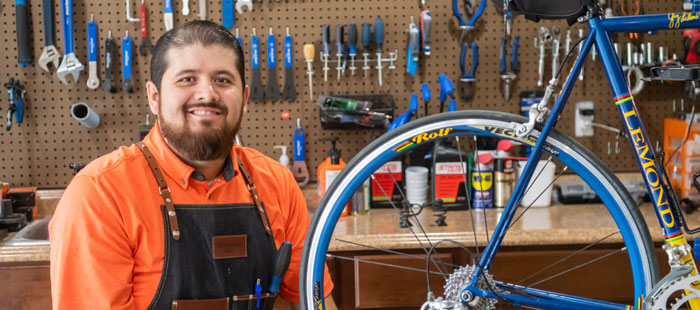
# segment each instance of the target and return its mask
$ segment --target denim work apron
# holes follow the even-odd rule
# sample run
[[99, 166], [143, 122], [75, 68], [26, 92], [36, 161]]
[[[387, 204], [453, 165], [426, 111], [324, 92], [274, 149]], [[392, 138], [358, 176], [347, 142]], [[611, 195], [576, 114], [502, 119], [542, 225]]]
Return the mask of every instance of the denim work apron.
[[[144, 143], [136, 143], [144, 154], [158, 184], [160, 193], [165, 203], [161, 207], [165, 230], [165, 252], [161, 279], [155, 295], [148, 309], [161, 310], [199, 310], [272, 309], [277, 294], [269, 294], [268, 290], [272, 276], [272, 271], [276, 248], [264, 207], [259, 200], [256, 187], [241, 159], [237, 156], [238, 164], [254, 203], [198, 205], [173, 205], [169, 188], [153, 156]], [[258, 281], [261, 290], [259, 305], [255, 287]]]

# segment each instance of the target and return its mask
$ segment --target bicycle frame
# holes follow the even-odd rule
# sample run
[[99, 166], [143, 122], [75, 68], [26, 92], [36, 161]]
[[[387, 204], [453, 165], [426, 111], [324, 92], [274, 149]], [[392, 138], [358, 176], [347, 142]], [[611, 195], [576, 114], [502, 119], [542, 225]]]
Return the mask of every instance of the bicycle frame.
[[[497, 251], [516, 212], [518, 203], [522, 197], [541, 155], [545, 140], [556, 124], [570, 95], [591, 47], [595, 44], [613, 93], [614, 100], [624, 124], [626, 132], [632, 143], [636, 158], [652, 201], [667, 244], [672, 245], [687, 244], [679, 223], [674, 217], [669, 207], [668, 193], [664, 193], [665, 182], [662, 178], [655, 160], [655, 155], [629, 89], [623, 70], [614, 49], [610, 33], [623, 31], [638, 32], [655, 32], [659, 30], [700, 28], [700, 13], [681, 12], [677, 13], [645, 15], [605, 18], [595, 17], [588, 20], [589, 33], [577, 58], [542, 129], [538, 140], [532, 150], [520, 180], [515, 187], [512, 197], [508, 204], [480, 261], [481, 268], [488, 270], [494, 256]], [[499, 294], [500, 297], [515, 303], [550, 308], [570, 308], [629, 309], [630, 306], [592, 300], [584, 298], [504, 284], [500, 284], [507, 288], [514, 288], [525, 294]], [[479, 273], [483, 269], [478, 269], [470, 285], [461, 292], [479, 296], [497, 298], [495, 294], [488, 290], [481, 290], [476, 288]], [[639, 287], [635, 284], [635, 306], [643, 309], [643, 300], [652, 287]], [[682, 260], [694, 265], [692, 254], [690, 253]], [[642, 267], [631, 265], [633, 269]]]

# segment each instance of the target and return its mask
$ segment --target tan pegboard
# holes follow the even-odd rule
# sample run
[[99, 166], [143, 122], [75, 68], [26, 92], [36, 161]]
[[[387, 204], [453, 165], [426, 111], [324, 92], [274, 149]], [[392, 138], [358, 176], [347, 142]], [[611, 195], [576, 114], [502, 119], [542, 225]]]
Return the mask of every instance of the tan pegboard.
[[[430, 113], [438, 113], [438, 74], [447, 74], [458, 89], [460, 47], [457, 42], [460, 32], [452, 15], [451, 2], [427, 0], [426, 5], [433, 17], [432, 56], [421, 58], [416, 78], [405, 72], [407, 37], [406, 32], [411, 15], [418, 22], [421, 1], [336, 1], [291, 0], [287, 1], [255, 1], [253, 11], [234, 15], [246, 54], [246, 75], [250, 81], [250, 34], [255, 27], [261, 43], [261, 76], [265, 85], [267, 79], [266, 36], [271, 26], [276, 35], [278, 59], [282, 60], [284, 32], [288, 26], [294, 41], [294, 79], [298, 97], [295, 103], [279, 102], [251, 103], [240, 133], [245, 144], [277, 159], [279, 151], [273, 150], [273, 145], [288, 145], [290, 158], [292, 133], [298, 117], [306, 130], [307, 162], [314, 180], [317, 166], [324, 158], [329, 145], [317, 140], [327, 136], [339, 136], [341, 140], [338, 145], [346, 162], [382, 130], [323, 130], [320, 125], [317, 105], [309, 99], [306, 69], [301, 48], [305, 43], [314, 43], [317, 52], [314, 68], [314, 98], [326, 94], [392, 94], [397, 105], [396, 116], [408, 109], [409, 95], [420, 92], [421, 83], [428, 83], [432, 91]], [[75, 51], [81, 62], [87, 66], [87, 39], [86, 26], [92, 14], [99, 27], [99, 77], [104, 79], [104, 42], [110, 29], [116, 42], [113, 82], [119, 91], [115, 94], [107, 93], [101, 88], [93, 90], [86, 88], [87, 70], [81, 71], [79, 83], [60, 84], [54, 73], [45, 73], [35, 65], [24, 68], [17, 66], [14, 3], [6, 1], [2, 5], [0, 21], [5, 31], [0, 34], [0, 63], [2, 84], [12, 77], [20, 80], [27, 89], [25, 120], [10, 131], [0, 130], [0, 155], [3, 159], [0, 180], [10, 182], [14, 186], [65, 187], [73, 175], [66, 165], [71, 162], [88, 162], [121, 146], [133, 143], [138, 139], [137, 124], [143, 122], [148, 111], [144, 84], [149, 79], [148, 70], [149, 57], [134, 54], [132, 79], [135, 93], [129, 94], [122, 91], [121, 64], [121, 40], [128, 29], [136, 50], [141, 41], [138, 23], [126, 22], [124, 1], [84, 1], [74, 2]], [[488, 0], [488, 6], [471, 37], [479, 46], [480, 61], [472, 99], [458, 102], [458, 109], [488, 109], [517, 113], [519, 106], [517, 95], [520, 91], [536, 89], [537, 51], [531, 42], [539, 26], [559, 25], [564, 31], [569, 28], [562, 21], [534, 23], [517, 16], [513, 22], [513, 35], [520, 35], [520, 72], [512, 90], [514, 96], [508, 103], [501, 97], [501, 82], [498, 71], [500, 40], [503, 34], [501, 18]], [[318, 52], [321, 48], [321, 24], [330, 24], [332, 41], [335, 36], [335, 24], [355, 22], [359, 29], [363, 22], [373, 24], [377, 17], [383, 17], [386, 33], [384, 52], [399, 50], [396, 70], [383, 70], [384, 86], [378, 87], [376, 70], [371, 70], [366, 79], [360, 69], [354, 77], [347, 72], [341, 81], [336, 81], [335, 69], [330, 70], [328, 82], [324, 82]], [[589, 59], [585, 67], [585, 80], [577, 84], [557, 128], [573, 135], [573, 104], [582, 99], [595, 101], [596, 120], [620, 128], [620, 121], [600, 64]], [[635, 98], [652, 141], [661, 139], [663, 118], [672, 114], [669, 100], [681, 98], [682, 85], [650, 84]], [[620, 138], [621, 154], [607, 154], [607, 142], [616, 140], [614, 134], [596, 129], [596, 138], [578, 139], [616, 170], [631, 170], [636, 168], [627, 140]], [[28, 4], [33, 62], [38, 59], [44, 46], [42, 8], [39, 0], [31, 0]], [[100, 127], [89, 131], [70, 117], [69, 105], [81, 101], [88, 103], [102, 118]], [[164, 33], [161, 2], [147, 1], [150, 39], [155, 44], [157, 38]], [[661, 44], [681, 56], [682, 32], [676, 31], [642, 36], [657, 45]], [[190, 16], [181, 16], [181, 0], [173, 3], [176, 25], [198, 18], [198, 0], [190, 0]], [[54, 0], [54, 42], [60, 53], [64, 51], [59, 2]], [[680, 7], [676, 0], [643, 1], [647, 14]], [[221, 23], [221, 2], [207, 1], [207, 19]], [[6, 91], [0, 100], [0, 120], [4, 123], [8, 104]], [[281, 88], [284, 84], [284, 64], [278, 61], [277, 75]], [[137, 18], [139, 2], [130, 0], [131, 16]], [[573, 39], [582, 24], [571, 27]], [[281, 119], [282, 111], [290, 112], [290, 120]], [[545, 71], [549, 72], [549, 57]]]

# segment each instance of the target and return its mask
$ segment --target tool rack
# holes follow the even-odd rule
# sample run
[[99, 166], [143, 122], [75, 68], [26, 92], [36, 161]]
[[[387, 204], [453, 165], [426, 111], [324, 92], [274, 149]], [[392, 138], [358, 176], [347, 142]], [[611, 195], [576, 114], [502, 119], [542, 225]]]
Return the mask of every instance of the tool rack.
[[[235, 20], [247, 56], [250, 51], [250, 36], [254, 27], [264, 35], [271, 26], [277, 36], [277, 58], [282, 57], [283, 38], [287, 26], [293, 38], [294, 80], [298, 96], [296, 102], [250, 103], [240, 134], [245, 144], [277, 159], [279, 151], [273, 149], [274, 145], [291, 145], [293, 129], [299, 117], [306, 131], [307, 161], [310, 175], [315, 179], [316, 167], [326, 156], [327, 147], [317, 140], [323, 137], [339, 136], [338, 147], [347, 161], [367, 144], [373, 136], [381, 135], [383, 130], [323, 130], [320, 125], [318, 106], [309, 99], [306, 70], [302, 49], [305, 43], [314, 43], [318, 52], [321, 48], [321, 24], [373, 23], [377, 17], [383, 17], [385, 32], [384, 52], [398, 50], [397, 69], [383, 71], [384, 87], [378, 88], [376, 70], [371, 70], [365, 79], [361, 69], [352, 76], [347, 72], [339, 82], [334, 76], [324, 83], [321, 58], [314, 59], [314, 96], [333, 94], [391, 94], [397, 105], [397, 115], [408, 109], [410, 95], [420, 93], [421, 83], [428, 83], [435, 98], [439, 91], [438, 74], [446, 74], [459, 88], [460, 31], [452, 14], [451, 1], [426, 0], [423, 8], [420, 1], [359, 0], [353, 1], [296, 0], [254, 1], [252, 12], [236, 13]], [[82, 63], [87, 64], [87, 24], [92, 14], [99, 27], [99, 78], [104, 79], [104, 44], [108, 31], [112, 31], [116, 52], [112, 77], [118, 91], [112, 95], [101, 88], [92, 91], [86, 87], [87, 70], [82, 71], [78, 83], [63, 84], [52, 74], [45, 73], [36, 64], [44, 45], [41, 1], [31, 0], [27, 2], [32, 63], [29, 67], [20, 67], [17, 62], [14, 1], [4, 1], [0, 10], [0, 40], [3, 44], [0, 54], [0, 79], [3, 83], [12, 78], [19, 79], [26, 89], [24, 123], [14, 125], [11, 131], [0, 130], [0, 154], [3, 164], [0, 170], [0, 181], [10, 182], [12, 186], [65, 187], [73, 176], [68, 163], [86, 163], [121, 146], [133, 144], [138, 138], [138, 124], [145, 121], [148, 110], [145, 88], [150, 58], [139, 55], [133, 58], [132, 73], [133, 93], [124, 92], [121, 68], [121, 38], [128, 29], [136, 46], [140, 42], [138, 22], [127, 22], [125, 1], [94, 0], [74, 1], [75, 53]], [[498, 71], [500, 42], [503, 32], [502, 16], [496, 12], [491, 1], [487, 1], [487, 7], [472, 34], [481, 54], [473, 98], [469, 101], [457, 100], [457, 109], [485, 109], [519, 113], [518, 92], [536, 89], [538, 55], [531, 42], [539, 27], [558, 25], [565, 32], [568, 27], [564, 21], [532, 23], [521, 16], [513, 17], [512, 36], [520, 36], [520, 70], [511, 90], [511, 99], [507, 103], [501, 96], [501, 79]], [[621, 123], [599, 62], [589, 60], [585, 64], [586, 80], [578, 82], [571, 96], [570, 106], [583, 99], [595, 101], [595, 121], [619, 127]], [[662, 140], [663, 118], [672, 115], [670, 100], [681, 97], [682, 85], [655, 82], [646, 86], [644, 91], [635, 98], [652, 141]], [[433, 16], [431, 57], [421, 57], [416, 76], [412, 78], [405, 70], [408, 26], [412, 16], [417, 19], [422, 9], [429, 9]], [[578, 139], [616, 171], [637, 169], [628, 143], [621, 139], [622, 154], [607, 155], [608, 141], [614, 141], [614, 133], [598, 130], [594, 137]], [[99, 128], [89, 130], [70, 117], [70, 105], [80, 101], [88, 103], [102, 118]], [[154, 43], [165, 31], [163, 20], [163, 2], [146, 1], [150, 40]], [[643, 38], [682, 57], [682, 32], [661, 32], [656, 35], [643, 34]], [[181, 16], [182, 1], [172, 2], [176, 25], [198, 18], [198, 0], [190, 0], [190, 16]], [[54, 0], [54, 44], [63, 54], [63, 40], [59, 1]], [[644, 1], [646, 13], [655, 13], [670, 7], [682, 8], [678, 0]], [[569, 106], [558, 125], [559, 129], [573, 136], [574, 108]], [[222, 6], [220, 1], [207, 1], [207, 19], [221, 23]], [[5, 92], [0, 99], [0, 121], [4, 122], [9, 103]], [[140, 1], [129, 0], [131, 16], [138, 16]], [[440, 105], [434, 99], [429, 108], [431, 114], [437, 112]], [[614, 38], [622, 45], [628, 40], [623, 33]], [[261, 63], [263, 83], [267, 79], [266, 64]], [[284, 70], [277, 68], [278, 81], [283, 84]], [[281, 120], [282, 111], [290, 111], [289, 120]], [[246, 59], [246, 76], [250, 79], [250, 61]], [[266, 48], [260, 48], [260, 59], [266, 59]], [[575, 24], [571, 30], [576, 34], [580, 26]], [[545, 72], [550, 72], [548, 58]]]

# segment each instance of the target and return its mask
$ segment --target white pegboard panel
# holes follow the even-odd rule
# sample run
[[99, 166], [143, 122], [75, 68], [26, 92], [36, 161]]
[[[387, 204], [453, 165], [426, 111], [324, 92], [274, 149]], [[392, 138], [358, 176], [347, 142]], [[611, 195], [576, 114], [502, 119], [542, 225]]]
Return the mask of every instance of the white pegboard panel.
[[[338, 146], [347, 161], [383, 130], [323, 130], [320, 125], [317, 105], [309, 99], [306, 69], [302, 51], [304, 44], [314, 43], [317, 53], [314, 65], [314, 95], [335, 94], [391, 94], [397, 105], [396, 116], [408, 109], [409, 95], [420, 92], [421, 83], [429, 83], [434, 98], [430, 104], [430, 114], [439, 111], [437, 74], [447, 74], [459, 89], [460, 30], [456, 26], [450, 1], [425, 1], [433, 17], [432, 56], [422, 58], [415, 78], [405, 72], [407, 38], [406, 31], [412, 15], [417, 23], [421, 9], [419, 1], [333, 0], [285, 0], [279, 1], [254, 1], [253, 11], [234, 15], [246, 56], [246, 76], [250, 82], [250, 37], [253, 27], [263, 43], [271, 26], [276, 35], [278, 60], [283, 54], [283, 37], [287, 26], [294, 41], [294, 81], [298, 95], [296, 103], [276, 102], [251, 103], [241, 131], [244, 143], [274, 158], [280, 157], [273, 145], [291, 145], [292, 133], [298, 117], [307, 132], [307, 162], [314, 179], [316, 167], [324, 158], [330, 145], [318, 141], [321, 137], [336, 136], [341, 137]], [[101, 88], [93, 90], [86, 88], [87, 70], [82, 71], [78, 83], [61, 84], [53, 73], [45, 73], [34, 64], [23, 69], [17, 65], [14, 2], [3, 2], [0, 18], [4, 31], [0, 33], [0, 77], [3, 84], [11, 77], [20, 80], [27, 90], [25, 120], [10, 131], [0, 131], [0, 155], [3, 159], [0, 181], [10, 182], [14, 186], [65, 187], [73, 175], [66, 165], [71, 162], [88, 162], [123, 145], [128, 145], [138, 140], [137, 125], [144, 122], [148, 110], [145, 92], [150, 57], [134, 54], [132, 79], [135, 93], [129, 94], [122, 91], [121, 40], [128, 30], [136, 49], [141, 41], [138, 23], [126, 22], [126, 7], [123, 1], [74, 1], [75, 52], [81, 62], [87, 65], [87, 42], [86, 27], [92, 14], [99, 27], [99, 78], [104, 79], [104, 43], [110, 30], [115, 41], [115, 59], [112, 77], [118, 93], [107, 93]], [[531, 41], [539, 26], [559, 25], [565, 34], [569, 27], [562, 21], [529, 22], [518, 16], [513, 20], [513, 36], [520, 36], [520, 72], [512, 90], [513, 97], [507, 102], [501, 97], [501, 80], [498, 72], [500, 39], [503, 35], [501, 17], [488, 0], [487, 8], [470, 38], [479, 45], [480, 60], [476, 83], [470, 86], [474, 94], [470, 100], [458, 100], [458, 109], [487, 109], [518, 113], [517, 93], [535, 89], [538, 54]], [[376, 17], [383, 18], [386, 33], [384, 52], [399, 50], [399, 59], [393, 72], [384, 67], [382, 88], [378, 86], [376, 69], [365, 78], [361, 69], [353, 77], [348, 74], [336, 82], [334, 69], [330, 70], [328, 82], [324, 82], [318, 52], [321, 48], [321, 24], [331, 24], [331, 36], [334, 41], [336, 24], [356, 23], [360, 32], [362, 23], [374, 24]], [[620, 121], [600, 63], [588, 59], [585, 68], [585, 80], [577, 83], [569, 101], [591, 100], [595, 102], [596, 120], [620, 128]], [[662, 139], [663, 117], [671, 115], [669, 100], [681, 97], [682, 84], [648, 84], [644, 91], [635, 98], [652, 140]], [[596, 138], [579, 139], [615, 170], [633, 170], [635, 166], [628, 142], [620, 138], [621, 154], [607, 154], [607, 141], [615, 141], [614, 134], [596, 129]], [[38, 0], [31, 0], [28, 5], [33, 62], [38, 59], [44, 46], [42, 6]], [[86, 102], [102, 117], [101, 126], [89, 131], [70, 117], [69, 106], [78, 101]], [[165, 32], [162, 15], [163, 1], [147, 1], [150, 40], [153, 44]], [[682, 55], [680, 31], [641, 36], [656, 46], [663, 45], [672, 53]], [[59, 1], [54, 0], [54, 42], [60, 52], [64, 51]], [[176, 25], [198, 18], [198, 0], [190, 0], [191, 14], [186, 17], [180, 15], [182, 1], [173, 2]], [[656, 13], [679, 6], [676, 0], [646, 1], [642, 2], [647, 13]], [[573, 134], [573, 108], [567, 108], [559, 121], [559, 130]], [[221, 2], [207, 1], [207, 19], [221, 23]], [[267, 79], [266, 49], [261, 47], [261, 75], [264, 85]], [[0, 119], [3, 123], [7, 108], [7, 94], [0, 96]], [[137, 17], [140, 1], [130, 0], [131, 17]], [[281, 63], [277, 67], [277, 77], [281, 87], [284, 83], [284, 69]], [[571, 27], [574, 39], [581, 24]], [[290, 112], [290, 119], [282, 120], [281, 113]], [[625, 42], [624, 34], [618, 34], [615, 40]], [[471, 50], [467, 65], [471, 64]]]

